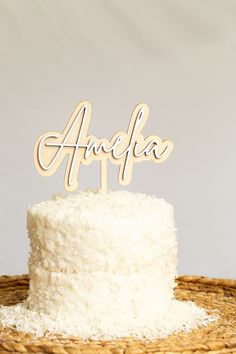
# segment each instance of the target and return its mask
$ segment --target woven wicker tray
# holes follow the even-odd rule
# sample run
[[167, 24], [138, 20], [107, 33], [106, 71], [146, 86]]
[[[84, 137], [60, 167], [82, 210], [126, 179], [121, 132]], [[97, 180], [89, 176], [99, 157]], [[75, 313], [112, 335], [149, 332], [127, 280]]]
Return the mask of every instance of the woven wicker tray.
[[[182, 276], [177, 279], [176, 298], [183, 300], [192, 300], [201, 306], [210, 309], [217, 309], [220, 313], [220, 319], [208, 326], [188, 333], [180, 333], [165, 339], [161, 339], [151, 342], [146, 342], [127, 338], [122, 340], [104, 341], [83, 341], [77, 337], [68, 337], [57, 335], [50, 335], [49, 337], [33, 338], [32, 335], [8, 329], [0, 328], [0, 353], [41, 353], [70, 354], [128, 354], [183, 353], [187, 354], [196, 353], [236, 353], [236, 281], [232, 280], [216, 279], [210, 279], [205, 277], [189, 276]], [[20, 302], [27, 297], [29, 280], [27, 275], [20, 276], [4, 276], [0, 277], [0, 304], [5, 305], [11, 305]]]

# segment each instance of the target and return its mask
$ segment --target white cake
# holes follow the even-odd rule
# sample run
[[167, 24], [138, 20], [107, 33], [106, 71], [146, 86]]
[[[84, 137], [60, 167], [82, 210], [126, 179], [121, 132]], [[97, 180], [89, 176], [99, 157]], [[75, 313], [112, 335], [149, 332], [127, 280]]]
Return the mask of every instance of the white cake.
[[173, 291], [175, 284], [177, 246], [173, 211], [173, 207], [162, 199], [142, 194], [116, 191], [103, 194], [99, 192], [81, 192], [64, 197], [57, 196], [50, 200], [33, 205], [28, 211], [28, 230], [31, 248], [29, 261], [30, 286], [28, 299], [21, 305], [0, 308], [0, 324], [5, 325], [15, 325], [18, 329], [42, 335], [45, 331], [77, 335], [85, 339], [90, 338], [108, 339], [129, 336], [152, 339], [159, 336], [165, 336], [179, 330], [189, 330], [212, 320], [203, 310], [190, 302], [181, 302], [174, 299]]

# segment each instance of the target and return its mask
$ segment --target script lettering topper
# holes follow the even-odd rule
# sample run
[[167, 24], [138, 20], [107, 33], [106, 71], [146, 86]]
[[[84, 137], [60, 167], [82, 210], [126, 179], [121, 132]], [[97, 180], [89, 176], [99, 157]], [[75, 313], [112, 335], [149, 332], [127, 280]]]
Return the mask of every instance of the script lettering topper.
[[169, 140], [163, 140], [155, 135], [151, 135], [144, 138], [142, 131], [148, 117], [149, 109], [147, 105], [143, 103], [138, 104], [133, 111], [127, 132], [121, 131], [116, 132], [110, 140], [103, 138], [100, 139], [92, 135], [88, 135], [88, 131], [91, 115], [91, 103], [84, 101], [77, 106], [63, 132], [54, 131], [45, 133], [39, 137], [35, 145], [34, 156], [35, 165], [39, 173], [44, 176], [50, 176], [54, 174], [60, 166], [66, 156], [67, 160], [64, 182], [66, 190], [73, 191], [77, 189], [79, 184], [78, 179], [80, 164], [88, 164], [95, 160], [101, 161], [101, 190], [106, 193], [107, 187], [107, 159], [119, 166], [119, 184], [126, 185], [131, 182], [134, 163], [151, 160], [158, 163], [165, 161], [169, 156], [173, 149], [173, 143]]

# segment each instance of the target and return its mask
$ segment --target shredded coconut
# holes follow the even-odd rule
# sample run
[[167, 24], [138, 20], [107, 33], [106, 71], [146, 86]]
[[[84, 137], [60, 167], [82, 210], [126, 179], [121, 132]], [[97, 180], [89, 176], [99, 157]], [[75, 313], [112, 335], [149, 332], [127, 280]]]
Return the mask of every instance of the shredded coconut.
[[105, 322], [108, 318], [97, 321], [86, 322], [82, 321], [72, 313], [70, 318], [66, 322], [62, 315], [52, 318], [45, 314], [36, 312], [32, 310], [28, 310], [24, 303], [7, 307], [0, 307], [0, 323], [4, 326], [10, 327], [14, 326], [17, 330], [32, 333], [37, 337], [47, 334], [48, 332], [68, 335], [78, 336], [84, 339], [102, 340], [106, 340], [132, 336], [140, 339], [153, 340], [157, 338], [163, 338], [180, 331], [188, 332], [201, 326], [205, 326], [217, 319], [217, 315], [207, 315], [204, 309], [197, 307], [193, 302], [187, 301], [184, 302], [173, 300], [168, 310], [157, 317], [155, 316], [143, 318], [141, 324], [138, 319], [132, 321], [129, 326], [122, 326], [116, 323], [115, 319]]
[[139, 338], [154, 339], [158, 337], [165, 337], [175, 332], [186, 331], [205, 325], [217, 318], [208, 315], [204, 309], [198, 307], [192, 302], [183, 302], [175, 300], [173, 292], [175, 284], [177, 246], [173, 211], [173, 207], [162, 199], [143, 194], [117, 191], [105, 193], [87, 191], [67, 196], [56, 196], [51, 200], [36, 204], [29, 208], [27, 222], [31, 248], [29, 260], [30, 286], [28, 299], [20, 304], [7, 307], [0, 307], [0, 324], [4, 326], [14, 326], [19, 330], [33, 333], [38, 337], [48, 332], [79, 336], [84, 339], [112, 339], [130, 336]]

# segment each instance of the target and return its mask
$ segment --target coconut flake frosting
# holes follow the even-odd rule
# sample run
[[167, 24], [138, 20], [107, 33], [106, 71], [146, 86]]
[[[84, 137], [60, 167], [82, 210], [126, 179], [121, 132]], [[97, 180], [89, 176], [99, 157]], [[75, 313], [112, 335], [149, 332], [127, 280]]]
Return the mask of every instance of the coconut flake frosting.
[[51, 332], [79, 336], [84, 339], [111, 339], [132, 336], [139, 338], [154, 339], [158, 337], [164, 337], [181, 330], [187, 331], [208, 323], [215, 319], [191, 302], [182, 302], [175, 300], [173, 291], [175, 284], [177, 246], [173, 207], [162, 199], [139, 193], [132, 193], [124, 191], [110, 191], [105, 194], [98, 192], [81, 192], [63, 197], [58, 195], [49, 200], [34, 205], [28, 209], [27, 224], [31, 250], [29, 260], [30, 285], [28, 298], [22, 304], [6, 307], [0, 307], [0, 324], [4, 326], [13, 326], [20, 330], [33, 333], [38, 336]]

